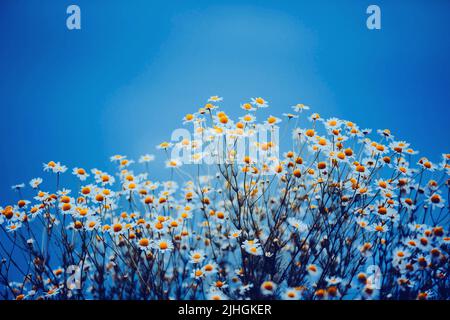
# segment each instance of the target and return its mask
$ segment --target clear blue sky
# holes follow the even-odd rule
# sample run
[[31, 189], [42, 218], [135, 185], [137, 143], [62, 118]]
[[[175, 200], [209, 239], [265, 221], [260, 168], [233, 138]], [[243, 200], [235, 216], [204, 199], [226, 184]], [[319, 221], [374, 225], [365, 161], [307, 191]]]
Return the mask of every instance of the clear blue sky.
[[[239, 115], [238, 104], [254, 96], [263, 96], [272, 103], [271, 113], [280, 114], [297, 102], [304, 102], [326, 117], [335, 116], [355, 121], [362, 127], [390, 128], [397, 137], [411, 142], [413, 146], [434, 161], [440, 159], [440, 153], [450, 151], [448, 127], [450, 92], [450, 43], [448, 33], [450, 29], [450, 2], [442, 0], [424, 1], [213, 1], [96, 1], [92, 0], [52, 1], [1, 0], [0, 6], [0, 112], [2, 139], [0, 146], [0, 206], [12, 198], [10, 186], [37, 176], [47, 177], [41, 170], [43, 161], [58, 160], [70, 167], [77, 166], [106, 168], [109, 155], [123, 153], [135, 158], [144, 153], [157, 153], [154, 146], [169, 137], [185, 113], [195, 110], [211, 95], [217, 94], [225, 97], [225, 111]], [[365, 25], [367, 5], [377, 3], [382, 9], [382, 31], [369, 31]], [[66, 9], [69, 4], [79, 4], [82, 15], [82, 31], [66, 30]], [[155, 171], [155, 178], [162, 179], [166, 173]]]

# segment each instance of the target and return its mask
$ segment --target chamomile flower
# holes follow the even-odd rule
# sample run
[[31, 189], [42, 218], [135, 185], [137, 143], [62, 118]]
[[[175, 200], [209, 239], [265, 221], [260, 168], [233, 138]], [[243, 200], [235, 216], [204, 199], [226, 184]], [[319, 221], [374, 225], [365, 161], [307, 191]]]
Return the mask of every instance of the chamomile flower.
[[208, 102], [219, 102], [223, 101], [223, 98], [219, 96], [215, 95], [216, 96], [211, 96], [208, 100]]
[[268, 101], [260, 97], [255, 97], [257, 98], [251, 98], [251, 103], [259, 108], [266, 108], [270, 105], [268, 105]]
[[103, 186], [110, 185], [110, 186], [114, 184], [115, 180], [115, 178], [111, 175], [105, 172], [100, 172], [96, 171], [95, 178], [96, 183], [100, 184]]
[[242, 232], [241, 230], [233, 229], [229, 231], [228, 236], [229, 239], [238, 239], [240, 236]]
[[[4, 258], [23, 257], [31, 267], [28, 271], [30, 279], [42, 279], [40, 288], [12, 273], [4, 279], [11, 290], [5, 291], [6, 298], [25, 299], [55, 298], [72, 266], [54, 264], [56, 250], [83, 266], [83, 275], [87, 280], [68, 285], [61, 298], [75, 299], [79, 293], [89, 299], [116, 299], [125, 284], [125, 295], [138, 298], [163, 297], [186, 299], [252, 299], [264, 297], [268, 299], [360, 299], [445, 298], [440, 288], [446, 280], [449, 242], [446, 195], [450, 182], [446, 174], [450, 173], [450, 154], [444, 154], [439, 164], [425, 157], [415, 158], [416, 153], [406, 141], [396, 141], [389, 130], [378, 130], [378, 134], [371, 135], [371, 129], [363, 129], [351, 121], [311, 114], [308, 127], [296, 127], [300, 113], [310, 108], [300, 103], [293, 107], [293, 113], [283, 113], [288, 125], [273, 115], [258, 123], [254, 112], [269, 105], [260, 97], [241, 105], [245, 113], [238, 120], [217, 107], [222, 97], [212, 96], [198, 111], [185, 115], [183, 123], [192, 123], [194, 136], [175, 143], [164, 142], [157, 147], [166, 153], [169, 180], [155, 181], [148, 166], [154, 155], [143, 155], [138, 159], [143, 166], [131, 166], [134, 161], [120, 154], [111, 157], [115, 171], [110, 173], [94, 168], [88, 172], [81, 168], [72, 168], [70, 177], [60, 177], [67, 168], [54, 160], [44, 164], [44, 170], [56, 174], [49, 182], [49, 191], [44, 191], [41, 177], [29, 181], [32, 190], [22, 190], [26, 184], [12, 186], [16, 197], [0, 207], [0, 224], [5, 232], [6, 248], [15, 246], [18, 253]], [[182, 164], [181, 158], [172, 158], [168, 151], [172, 147], [186, 155], [194, 170], [172, 170]], [[93, 290], [99, 262], [104, 269], [102, 281], [109, 284], [106, 291]], [[292, 141], [277, 141], [275, 133], [279, 124], [292, 132]], [[36, 234], [35, 223], [42, 224], [41, 228], [49, 241], [39, 242], [40, 231]], [[389, 283], [382, 283], [378, 266], [389, 273]], [[264, 130], [271, 133], [271, 141], [262, 141]], [[43, 263], [48, 265], [49, 272], [41, 274]], [[91, 176], [94, 182], [78, 184]], [[68, 185], [78, 188], [70, 192]], [[44, 252], [36, 257], [35, 250]], [[8, 242], [18, 240], [17, 246]]]
[[74, 169], [73, 167], [72, 174], [74, 175], [82, 181], [85, 181], [89, 175], [86, 171], [85, 169], [76, 167]]
[[67, 171], [67, 167], [63, 165], [60, 164], [60, 162], [54, 163], [52, 161], [45, 165], [44, 163], [44, 171], [51, 171], [54, 173], [58, 174], [63, 173]]
[[149, 239], [145, 237], [139, 239], [137, 243], [140, 249], [146, 251], [151, 247], [151, 243], [150, 239]]
[[110, 159], [111, 162], [119, 162], [127, 157], [124, 156], [119, 154], [117, 154], [110, 157]]
[[250, 114], [247, 114], [239, 118], [243, 123], [252, 123], [256, 120], [255, 116], [254, 116]]
[[212, 285], [212, 287], [214, 287], [218, 289], [222, 289], [222, 290], [228, 287], [228, 285], [225, 281], [219, 280], [215, 281]]
[[410, 198], [401, 198], [400, 200], [402, 205], [405, 207], [408, 212], [411, 212], [415, 210], [416, 208], [415, 203], [414, 205], [414, 200]]
[[287, 221], [293, 228], [295, 230], [300, 233], [302, 233], [308, 230], [308, 226], [304, 223], [296, 218], [291, 217], [287, 219]]
[[90, 217], [87, 221], [86, 219], [85, 228], [85, 229], [89, 231], [93, 231], [99, 229], [101, 225], [99, 219], [96, 217]]
[[207, 294], [206, 298], [208, 299], [206, 300], [228, 300], [228, 297], [220, 290], [215, 289], [211, 289]]
[[57, 163], [53, 161], [49, 161], [48, 163], [43, 163], [44, 171], [52, 171], [54, 172], [55, 167], [56, 169]]
[[31, 180], [30, 179], [29, 185], [34, 189], [36, 189], [42, 184], [43, 180], [42, 178], [35, 178]]
[[167, 142], [164, 142], [160, 143], [157, 147], [158, 149], [162, 149], [166, 150], [172, 147], [173, 145], [173, 143]]
[[241, 246], [246, 252], [252, 255], [259, 256], [263, 254], [263, 252], [258, 240], [256, 239], [254, 240], [245, 240]]
[[381, 234], [386, 232], [390, 229], [389, 228], [387, 225], [381, 224], [374, 224], [372, 225], [371, 225], [369, 230], [374, 232], [378, 234]]
[[205, 254], [203, 250], [193, 250], [195, 251], [191, 251], [189, 257], [189, 262], [194, 264], [198, 264], [202, 262], [205, 258]]
[[17, 221], [15, 222], [11, 222], [6, 226], [7, 232], [10, 232], [11, 233], [16, 231], [21, 228], [22, 224], [21, 222]]
[[154, 155], [150, 154], [147, 154], [140, 156], [139, 161], [139, 163], [147, 163], [153, 161], [154, 161], [155, 157]]
[[207, 276], [215, 274], [218, 272], [218, 267], [217, 263], [213, 262], [206, 262], [202, 269], [205, 275]]
[[313, 113], [309, 118], [308, 116], [308, 120], [309, 120], [313, 122], [317, 121], [322, 120], [319, 114], [317, 113]]
[[163, 239], [165, 238], [154, 241], [152, 245], [153, 247], [153, 248], [162, 253], [169, 252], [173, 250], [174, 248], [172, 241], [169, 239]]
[[297, 115], [290, 113], [283, 113], [283, 116], [287, 117], [288, 119], [289, 120], [298, 118], [298, 115]]
[[17, 191], [25, 187], [25, 184], [23, 183], [19, 184], [18, 184], [11, 186], [11, 190], [12, 189]]
[[190, 114], [186, 114], [183, 118], [183, 124], [192, 123], [190, 122], [195, 122], [197, 118], [196, 118], [194, 114], [188, 113]]
[[191, 274], [191, 277], [194, 279], [199, 280], [203, 278], [204, 278], [205, 274], [202, 269], [194, 269]]
[[54, 296], [58, 295], [61, 289], [57, 287], [52, 287], [54, 288], [51, 288], [45, 293], [45, 297], [50, 298]]
[[277, 290], [277, 285], [272, 281], [264, 281], [261, 285], [260, 290], [261, 288], [261, 293], [266, 296], [272, 295], [275, 294], [276, 288]]
[[241, 108], [246, 111], [248, 112], [250, 111], [254, 111], [257, 109], [250, 103], [243, 103], [245, 104], [241, 104]]
[[282, 120], [274, 116], [270, 115], [266, 120], [264, 123], [267, 125], [272, 126], [277, 124], [281, 122]]
[[335, 286], [341, 283], [342, 282], [342, 278], [338, 277], [328, 277], [324, 280], [326, 280], [328, 285], [331, 286]]
[[300, 294], [299, 290], [298, 290], [294, 288], [286, 288], [283, 292], [281, 296], [282, 299], [285, 300], [299, 300], [300, 298]]
[[300, 104], [297, 104], [291, 107], [294, 111], [299, 113], [304, 111], [305, 110], [309, 110], [310, 108], [310, 107], [304, 104], [298, 103]]
[[310, 276], [314, 279], [320, 275], [322, 271], [322, 270], [318, 265], [314, 264], [310, 264], [306, 266], [306, 270], [309, 275]]
[[166, 163], [166, 167], [169, 168], [177, 168], [181, 166], [182, 166], [182, 161], [180, 159], [172, 158], [174, 159], [167, 160]]
[[341, 125], [341, 121], [339, 119], [335, 118], [330, 118], [325, 121], [324, 124], [327, 130], [333, 130], [339, 128]]
[[401, 247], [399, 247], [395, 249], [393, 253], [393, 259], [397, 260], [403, 260], [409, 258], [411, 254], [410, 251], [405, 249]]
[[404, 150], [408, 148], [410, 144], [404, 141], [394, 141], [390, 143], [389, 146], [393, 151], [400, 154], [404, 152]]
[[445, 204], [445, 202], [441, 195], [440, 196], [439, 192], [434, 192], [436, 193], [432, 193], [428, 198], [427, 196], [426, 202], [434, 208], [443, 208]]
[[394, 137], [389, 129], [383, 129], [385, 130], [378, 129], [377, 132], [380, 136], [389, 140], [393, 140], [394, 138]]

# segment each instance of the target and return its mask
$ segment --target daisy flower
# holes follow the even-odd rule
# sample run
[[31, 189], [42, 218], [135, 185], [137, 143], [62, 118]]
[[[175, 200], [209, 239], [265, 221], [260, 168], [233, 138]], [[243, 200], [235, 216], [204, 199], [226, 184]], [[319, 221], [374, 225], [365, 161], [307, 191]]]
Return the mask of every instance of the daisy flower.
[[206, 275], [210, 275], [214, 274], [218, 272], [218, 265], [214, 262], [209, 262], [205, 264], [202, 269], [205, 274]]
[[134, 163], [134, 161], [133, 160], [129, 160], [125, 158], [121, 160], [120, 160], [119, 164], [119, 168], [123, 169], [124, 168], [125, 168]]
[[152, 245], [154, 249], [155, 249], [162, 253], [169, 252], [174, 248], [172, 241], [169, 239], [161, 239], [154, 241]]
[[89, 175], [84, 168], [79, 168], [75, 167], [74, 169], [73, 167], [72, 174], [74, 175], [82, 181], [86, 180]]
[[15, 190], [19, 190], [25, 187], [25, 185], [26, 184], [22, 183], [20, 184], [19, 184], [11, 186], [11, 189]]
[[212, 284], [213, 289], [214, 288], [221, 289], [224, 289], [228, 287], [228, 286], [225, 281], [218, 280], [216, 281]]
[[150, 247], [151, 243], [149, 239], [144, 237], [138, 240], [138, 245], [141, 250], [147, 251]]
[[250, 114], [247, 114], [239, 118], [243, 123], [252, 123], [256, 120], [255, 116], [254, 116]]
[[211, 288], [207, 294], [206, 296], [207, 300], [228, 300], [228, 298], [222, 291], [218, 290], [215, 288]]
[[205, 255], [203, 250], [196, 250], [190, 252], [189, 261], [191, 263], [196, 264], [200, 263], [205, 259]]
[[259, 256], [263, 254], [261, 246], [258, 241], [257, 239], [253, 240], [245, 240], [241, 246], [248, 254]]
[[297, 115], [290, 113], [283, 113], [283, 117], [284, 116], [288, 118], [288, 120], [298, 118], [298, 115]]
[[241, 104], [241, 108], [246, 111], [248, 112], [249, 111], [254, 111], [257, 109], [250, 103], [243, 103], [245, 104]]
[[182, 165], [182, 161], [179, 159], [170, 159], [172, 160], [167, 160], [166, 163], [166, 167], [169, 168], [177, 168], [181, 166]]
[[216, 96], [211, 96], [208, 100], [208, 102], [219, 102], [223, 101], [223, 98], [219, 96], [215, 95]]
[[393, 253], [393, 259], [399, 261], [397, 260], [401, 260], [409, 258], [411, 254], [409, 251], [404, 249], [404, 248], [399, 247], [395, 249]]
[[39, 186], [43, 181], [43, 179], [38, 177], [39, 178], [35, 178], [30, 181], [29, 184], [33, 189], [37, 189]]
[[218, 107], [211, 103], [207, 103], [204, 107], [204, 109], [209, 111], [211, 112], [213, 110], [218, 108]]
[[154, 161], [155, 157], [154, 155], [150, 154], [147, 154], [140, 156], [139, 161], [139, 163], [147, 163], [153, 161]]
[[267, 108], [269, 106], [267, 101], [260, 97], [255, 97], [257, 98], [251, 98], [251, 103], [256, 106], [260, 108]]
[[110, 161], [113, 162], [118, 162], [126, 158], [127, 157], [118, 154], [116, 155], [114, 155], [110, 157]]
[[171, 147], [173, 146], [173, 144], [169, 142], [164, 142], [160, 143], [157, 147], [158, 149], [162, 149], [166, 150]]
[[233, 229], [228, 232], [228, 237], [231, 239], [238, 239], [242, 232], [241, 230]]
[[309, 117], [308, 118], [309, 120], [313, 122], [319, 120], [321, 120], [321, 118], [319, 114], [318, 113], [314, 113]]
[[57, 165], [57, 163], [53, 161], [49, 161], [48, 163], [43, 163], [44, 171], [53, 171], [54, 169]]
[[297, 104], [291, 107], [294, 111], [299, 113], [300, 111], [300, 113], [305, 110], [309, 110], [310, 108], [310, 107], [306, 105], [299, 103], [301, 104]]
[[414, 201], [410, 198], [404, 198], [400, 199], [401, 204], [406, 208], [408, 212], [411, 212], [415, 210], [416, 208], [415, 204], [414, 206]]
[[194, 114], [187, 114], [183, 117], [182, 121], [183, 119], [183, 124], [189, 123], [195, 121], [196, 119]]
[[314, 264], [310, 264], [306, 266], [306, 270], [311, 277], [315, 278], [319, 276], [321, 272], [321, 268], [318, 266]]
[[385, 225], [381, 224], [374, 224], [368, 229], [371, 231], [375, 232], [379, 234], [387, 232], [389, 229], [389, 227]]
[[415, 155], [419, 153], [418, 151], [411, 148], [407, 148], [404, 152], [409, 155]]
[[113, 235], [119, 235], [123, 234], [126, 230], [125, 228], [125, 224], [118, 222], [116, 223], [115, 223], [111, 226], [110, 233]]
[[436, 170], [437, 168], [438, 167], [426, 158], [422, 158], [418, 161], [418, 165], [424, 169], [425, 170], [431, 171], [431, 172]]
[[273, 295], [275, 292], [277, 288], [277, 285], [272, 281], [264, 281], [261, 285], [260, 290], [261, 288], [261, 293], [266, 296]]
[[45, 293], [45, 297], [50, 298], [58, 294], [59, 294], [59, 293], [61, 289], [57, 287], [55, 287], [50, 289]]
[[99, 228], [100, 228], [100, 222], [98, 218], [96, 218], [92, 217], [88, 219], [85, 224], [85, 229], [89, 231], [93, 231]]
[[338, 128], [341, 126], [341, 121], [339, 119], [335, 118], [330, 118], [324, 122], [326, 129], [331, 130]]
[[301, 233], [302, 233], [308, 230], [308, 226], [304, 223], [298, 219], [291, 217], [287, 219], [287, 222], [297, 231]]
[[95, 181], [103, 186], [109, 185], [113, 185], [115, 181], [115, 178], [112, 176], [104, 172], [102, 172], [98, 175], [95, 175]]
[[381, 130], [379, 129], [378, 128], [377, 132], [380, 136], [389, 140], [393, 140], [394, 138], [394, 136], [392, 135], [390, 130], [388, 129]]
[[282, 120], [274, 116], [270, 115], [264, 123], [265, 125], [269, 125], [272, 126], [281, 122]]
[[404, 141], [394, 141], [389, 144], [389, 146], [390, 148], [397, 153], [403, 153], [404, 150], [409, 147], [409, 143], [408, 143]]
[[299, 290], [297, 290], [294, 288], [286, 288], [283, 292], [281, 296], [282, 299], [285, 300], [298, 300], [300, 299], [300, 295]]
[[191, 274], [191, 277], [197, 280], [198, 280], [204, 277], [205, 275], [203, 271], [201, 270], [203, 269], [194, 269]]
[[327, 284], [330, 286], [333, 285], [337, 285], [341, 283], [342, 282], [342, 278], [336, 277], [326, 277]]
[[67, 167], [63, 165], [58, 162], [54, 168], [53, 169], [53, 173], [63, 173], [67, 171]]
[[248, 284], [239, 286], [238, 289], [240, 295], [245, 296], [251, 289], [252, 287], [253, 289], [253, 284], [251, 283]]
[[22, 225], [22, 223], [17, 221], [18, 222], [12, 222], [10, 223], [6, 226], [7, 232], [14, 232], [19, 229]]
[[441, 195], [437, 192], [436, 192], [432, 194], [426, 199], [426, 202], [434, 208], [443, 208], [445, 202]]

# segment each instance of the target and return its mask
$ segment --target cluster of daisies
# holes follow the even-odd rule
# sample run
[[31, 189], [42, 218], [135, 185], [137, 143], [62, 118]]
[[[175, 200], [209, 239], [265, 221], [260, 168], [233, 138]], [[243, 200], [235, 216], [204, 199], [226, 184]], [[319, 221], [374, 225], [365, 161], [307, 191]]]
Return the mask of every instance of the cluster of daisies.
[[[110, 157], [117, 170], [113, 174], [99, 169], [69, 168], [54, 160], [43, 165], [50, 176], [47, 190], [41, 178], [32, 179], [28, 186], [21, 184], [12, 187], [17, 193], [18, 201], [0, 208], [0, 296], [5, 299], [287, 299], [448, 299], [450, 295], [449, 267], [450, 239], [448, 228], [450, 223], [449, 194], [450, 154], [444, 154], [439, 164], [420, 156], [407, 142], [395, 139], [389, 130], [377, 130], [378, 140], [371, 140], [371, 129], [363, 129], [353, 122], [336, 118], [322, 119], [319, 114], [303, 115], [310, 107], [299, 103], [281, 118], [269, 115], [258, 124], [256, 115], [270, 106], [261, 96], [242, 104], [243, 115], [235, 121], [218, 107], [223, 98], [213, 95], [198, 112], [185, 115], [183, 122], [202, 134], [191, 140], [164, 142], [157, 146], [170, 169], [170, 180], [161, 182], [151, 180], [148, 163], [154, 160], [154, 155], [143, 155], [136, 162], [122, 155]], [[260, 124], [276, 130], [282, 123], [291, 131], [292, 139], [273, 140], [254, 144], [260, 155], [256, 158], [236, 153], [236, 139], [255, 135]], [[204, 156], [198, 148], [203, 142], [225, 141], [225, 160], [207, 166], [199, 161], [189, 164], [169, 156], [171, 149], [180, 145], [198, 160]], [[62, 176], [70, 174], [77, 180], [74, 191], [61, 187]], [[285, 149], [281, 156], [275, 156], [269, 151]]]

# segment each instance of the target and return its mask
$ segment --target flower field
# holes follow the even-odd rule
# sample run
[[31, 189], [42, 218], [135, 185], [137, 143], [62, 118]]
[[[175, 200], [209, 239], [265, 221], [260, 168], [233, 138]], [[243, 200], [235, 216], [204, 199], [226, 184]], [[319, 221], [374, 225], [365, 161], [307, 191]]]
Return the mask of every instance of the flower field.
[[[450, 243], [449, 224], [450, 154], [443, 154], [441, 159], [429, 160], [404, 141], [396, 139], [391, 131], [363, 129], [351, 121], [334, 118], [323, 118], [305, 105], [297, 104], [279, 117], [270, 115], [258, 122], [260, 109], [269, 109], [269, 102], [259, 97], [241, 105], [242, 116], [234, 120], [221, 108], [222, 98], [213, 95], [198, 112], [183, 116], [184, 126], [194, 130], [194, 138], [160, 143], [154, 155], [147, 154], [134, 161], [123, 155], [111, 156], [116, 172], [76, 167], [70, 168], [54, 160], [44, 164], [45, 178], [34, 178], [28, 183], [14, 186], [10, 202], [0, 206], [0, 299], [195, 299], [284, 299], [288, 300], [353, 299], [448, 299], [450, 295], [449, 265]], [[155, 181], [148, 166], [149, 161], [165, 161], [167, 181]], [[267, 141], [252, 140], [260, 127], [273, 134]], [[248, 151], [238, 146], [241, 137], [249, 140]], [[174, 148], [184, 156], [174, 156]]]

